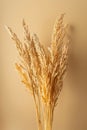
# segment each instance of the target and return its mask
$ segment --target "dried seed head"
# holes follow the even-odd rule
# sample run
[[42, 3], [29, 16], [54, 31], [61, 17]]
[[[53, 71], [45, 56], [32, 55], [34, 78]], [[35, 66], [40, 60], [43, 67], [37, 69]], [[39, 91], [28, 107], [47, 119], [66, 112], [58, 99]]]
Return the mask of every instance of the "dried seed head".
[[69, 27], [68, 25], [64, 25], [64, 14], [62, 14], [59, 19], [57, 18], [56, 22], [55, 22], [52, 36], [52, 40], [50, 45], [47, 51], [49, 51], [47, 54], [44, 48], [39, 41], [39, 40], [36, 34], [35, 34], [32, 36], [30, 36], [30, 33], [28, 25], [26, 24], [24, 20], [23, 19], [24, 37], [24, 43], [23, 43], [18, 39], [17, 35], [13, 32], [11, 28], [7, 28], [13, 40], [15, 41], [17, 49], [22, 59], [23, 63], [21, 63], [21, 65], [16, 64], [16, 67], [22, 77], [22, 82], [31, 90], [34, 97], [35, 97], [35, 95], [39, 96], [39, 100], [41, 100], [40, 98], [42, 97], [43, 102], [46, 103], [51, 103], [54, 107], [57, 102], [57, 100], [63, 85], [63, 78], [64, 74], [66, 71], [68, 59], [68, 51], [70, 39], [69, 31]]

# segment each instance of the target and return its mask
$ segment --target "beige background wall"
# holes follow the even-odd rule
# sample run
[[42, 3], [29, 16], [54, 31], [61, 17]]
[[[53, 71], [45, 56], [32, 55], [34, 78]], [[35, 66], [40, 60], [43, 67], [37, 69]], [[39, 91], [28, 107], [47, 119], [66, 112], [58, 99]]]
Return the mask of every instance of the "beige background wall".
[[20, 82], [20, 79], [15, 69], [14, 64], [17, 60], [17, 52], [12, 40], [10, 38], [4, 27], [5, 24], [13, 28], [16, 33], [17, 31], [17, 33], [21, 39], [23, 35], [21, 23], [24, 17], [28, 24], [29, 22], [30, 28], [32, 31], [37, 33], [39, 37], [41, 42], [46, 45], [51, 43], [50, 42], [52, 29], [56, 16], [59, 16], [60, 14], [65, 12], [66, 14], [65, 22], [68, 22], [75, 26], [75, 34], [76, 39], [74, 39], [72, 55], [70, 67], [71, 67], [72, 72], [69, 72], [69, 74], [66, 78], [64, 82], [64, 87], [59, 98], [59, 103], [55, 110], [53, 129], [54, 130], [87, 130], [87, 87], [86, 89], [87, 83], [87, 28], [87, 1], [85, 0], [0, 0], [0, 130], [35, 130], [38, 128], [37, 127], [35, 119], [35, 110], [32, 98], [28, 92], [25, 88]]

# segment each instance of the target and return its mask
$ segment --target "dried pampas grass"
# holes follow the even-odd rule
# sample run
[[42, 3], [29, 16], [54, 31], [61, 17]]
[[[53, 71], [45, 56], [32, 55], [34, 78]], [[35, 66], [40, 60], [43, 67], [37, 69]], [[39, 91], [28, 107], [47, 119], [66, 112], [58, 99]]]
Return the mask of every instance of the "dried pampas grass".
[[23, 19], [23, 25], [25, 37], [24, 38], [24, 43], [21, 42], [17, 36], [12, 30], [10, 27], [6, 27], [8, 30], [10, 34], [12, 39], [14, 40], [21, 59], [21, 63], [20, 64], [16, 63], [16, 68], [19, 72], [22, 78], [22, 83], [26, 84], [25, 85], [30, 91], [33, 96], [36, 108], [38, 123], [38, 130], [52, 130], [53, 115], [54, 109], [57, 103], [59, 95], [63, 86], [63, 78], [66, 71], [68, 61], [68, 57], [69, 53], [68, 53], [70, 41], [69, 30], [69, 25], [64, 25], [63, 21], [64, 17], [64, 14], [62, 14], [59, 19], [57, 18], [55, 23], [54, 26], [51, 43], [49, 47], [47, 48], [48, 54], [42, 45], [41, 44], [36, 34], [33, 34], [31, 37], [28, 26]]

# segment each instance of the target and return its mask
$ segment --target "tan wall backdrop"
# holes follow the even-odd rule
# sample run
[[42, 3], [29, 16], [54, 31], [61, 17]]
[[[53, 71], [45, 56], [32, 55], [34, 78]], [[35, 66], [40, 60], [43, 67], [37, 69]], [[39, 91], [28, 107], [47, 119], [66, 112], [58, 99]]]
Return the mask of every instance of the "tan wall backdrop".
[[23, 34], [23, 30], [21, 25], [23, 17], [28, 24], [29, 24], [31, 32], [37, 33], [42, 44], [46, 45], [50, 44], [52, 29], [56, 16], [60, 16], [61, 13], [66, 13], [65, 22], [69, 22], [71, 24], [75, 27], [74, 39], [71, 63], [70, 65], [72, 70], [64, 80], [64, 86], [60, 96], [58, 105], [55, 109], [53, 128], [53, 130], [87, 130], [87, 87], [86, 89], [87, 83], [87, 1], [85, 0], [0, 0], [0, 130], [37, 130], [37, 127], [35, 117], [35, 109], [32, 97], [21, 82], [20, 83], [20, 78], [15, 68], [14, 64], [17, 60], [18, 52], [17, 54], [16, 48], [13, 43], [3, 25], [7, 25], [13, 28], [13, 29], [19, 36], [22, 40]]

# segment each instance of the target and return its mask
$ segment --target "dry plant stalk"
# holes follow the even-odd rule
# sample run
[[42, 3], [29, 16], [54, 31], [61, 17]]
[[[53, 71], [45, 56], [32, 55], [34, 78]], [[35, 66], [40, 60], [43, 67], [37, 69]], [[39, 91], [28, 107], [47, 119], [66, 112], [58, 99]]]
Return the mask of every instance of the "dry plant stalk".
[[64, 17], [64, 14], [62, 14], [59, 19], [57, 18], [56, 22], [55, 22], [53, 31], [51, 43], [47, 50], [47, 52], [44, 48], [39, 41], [39, 40], [36, 34], [35, 33], [32, 37], [30, 34], [29, 29], [24, 20], [23, 21], [23, 25], [25, 37], [24, 38], [24, 43], [21, 42], [17, 36], [12, 30], [10, 27], [7, 27], [12, 39], [14, 40], [21, 59], [21, 63], [20, 64], [16, 63], [16, 68], [19, 72], [22, 78], [22, 81], [25, 85], [31, 92], [31, 93], [33, 96], [36, 108], [38, 125], [38, 130], [52, 130], [53, 116], [54, 109], [57, 103], [58, 99], [58, 97], [63, 86], [63, 77], [66, 71], [68, 60], [68, 55], [69, 55], [68, 51], [70, 40], [69, 31], [69, 27], [68, 25], [64, 25], [63, 21]]

